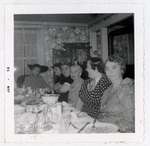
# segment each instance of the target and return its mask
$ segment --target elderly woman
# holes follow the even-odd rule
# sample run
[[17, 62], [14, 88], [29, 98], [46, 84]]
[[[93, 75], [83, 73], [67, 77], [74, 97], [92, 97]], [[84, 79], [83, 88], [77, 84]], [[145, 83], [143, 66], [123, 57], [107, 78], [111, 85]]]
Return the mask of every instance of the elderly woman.
[[82, 85], [79, 93], [79, 97], [80, 97], [83, 103], [83, 106], [82, 111], [86, 112], [89, 115], [95, 118], [97, 118], [100, 112], [101, 98], [102, 97], [105, 90], [111, 85], [111, 81], [108, 79], [104, 73], [104, 66], [102, 60], [99, 58], [91, 58], [91, 59], [87, 61], [87, 69], [90, 79], [85, 81]]
[[134, 132], [134, 84], [132, 79], [128, 78], [123, 79], [122, 77], [124, 73], [125, 69], [125, 64], [124, 59], [116, 55], [114, 55], [109, 57], [106, 63], [105, 68], [106, 73], [109, 79], [111, 80], [112, 84], [105, 92], [102, 98], [101, 112], [100, 117], [99, 115], [101, 121], [110, 122], [118, 125], [120, 129], [121, 132]]
[[82, 72], [82, 68], [78, 65], [74, 65], [72, 66], [71, 67], [71, 78], [73, 79], [73, 83], [72, 83], [70, 88], [69, 95], [68, 100], [69, 98], [69, 103], [70, 103], [76, 108], [80, 110], [81, 110], [82, 104], [82, 102], [79, 97], [79, 93], [81, 86], [82, 82], [83, 84], [83, 79], [81, 77]]

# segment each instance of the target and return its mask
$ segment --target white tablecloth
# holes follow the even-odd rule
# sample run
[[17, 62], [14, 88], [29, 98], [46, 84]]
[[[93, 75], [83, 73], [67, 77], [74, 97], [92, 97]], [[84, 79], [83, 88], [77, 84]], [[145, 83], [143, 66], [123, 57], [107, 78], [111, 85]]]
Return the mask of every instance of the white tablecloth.
[[39, 105], [26, 105], [28, 106], [15, 105], [15, 132], [18, 133], [28, 133], [26, 134], [33, 133], [80, 133], [92, 133], [91, 128], [95, 129], [99, 127], [102, 128], [98, 131], [95, 130], [96, 133], [100, 133], [116, 132], [118, 131], [118, 127], [114, 125], [106, 123], [101, 123], [98, 121], [94, 124], [94, 128], [93, 125], [94, 119], [89, 116], [85, 113], [81, 112], [74, 108], [70, 105], [66, 103], [58, 103], [54, 105], [41, 104]]

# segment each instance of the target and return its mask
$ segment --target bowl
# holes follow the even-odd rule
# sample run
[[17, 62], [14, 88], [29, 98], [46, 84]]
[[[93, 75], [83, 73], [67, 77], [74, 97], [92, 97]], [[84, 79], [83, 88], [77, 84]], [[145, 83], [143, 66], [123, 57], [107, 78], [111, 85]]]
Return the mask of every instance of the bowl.
[[44, 103], [51, 105], [56, 104], [58, 100], [59, 95], [57, 94], [47, 94], [43, 96], [42, 95], [42, 99]]

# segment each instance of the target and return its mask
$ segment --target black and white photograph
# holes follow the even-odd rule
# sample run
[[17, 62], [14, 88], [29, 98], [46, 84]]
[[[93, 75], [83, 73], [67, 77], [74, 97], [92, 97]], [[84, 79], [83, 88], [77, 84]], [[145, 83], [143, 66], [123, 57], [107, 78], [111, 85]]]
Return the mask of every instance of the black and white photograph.
[[26, 134], [80, 134], [131, 133], [135, 133], [135, 47], [135, 40], [134, 13], [75, 13], [73, 14], [69, 13], [63, 14], [14, 14], [13, 18], [14, 22], [14, 51], [14, 133], [19, 135]]
[[144, 30], [143, 27], [143, 7], [140, 5], [131, 5], [111, 4], [110, 5], [97, 3], [83, 5], [83, 3], [78, 3], [70, 5], [52, 4], [45, 5], [21, 4], [17, 4], [11, 5], [7, 5], [2, 9], [1, 18], [5, 22], [0, 29], [3, 34], [2, 37], [3, 42], [0, 47], [4, 47], [5, 49], [0, 59], [4, 61], [2, 68], [4, 68], [4, 77], [2, 86], [5, 90], [4, 95], [1, 99], [3, 107], [1, 107], [4, 118], [2, 128], [4, 140], [7, 142], [32, 143], [49, 143], [53, 144], [57, 143], [61, 144], [66, 143], [70, 144], [83, 143], [89, 144], [90, 143], [117, 143], [142, 142], [144, 135], [144, 89], [144, 49], [142, 49], [144, 44], [143, 37]]

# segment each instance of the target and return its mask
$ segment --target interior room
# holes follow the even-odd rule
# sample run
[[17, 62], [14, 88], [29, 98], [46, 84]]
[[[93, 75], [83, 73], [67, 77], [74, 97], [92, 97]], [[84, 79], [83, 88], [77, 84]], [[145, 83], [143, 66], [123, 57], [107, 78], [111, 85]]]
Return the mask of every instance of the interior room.
[[134, 23], [133, 14], [40, 14], [36, 14], [32, 15], [15, 15], [14, 18], [14, 64], [17, 70], [15, 73], [15, 80], [17, 80], [18, 76], [28, 74], [29, 71], [26, 64], [38, 63], [44, 65], [48, 65], [50, 68], [54, 64], [59, 62], [66, 61], [64, 59], [71, 61], [77, 56], [77, 52], [74, 50], [82, 50], [86, 49], [88, 53], [94, 56], [94, 52], [102, 57], [103, 61], [105, 61], [109, 55], [114, 53], [114, 47], [117, 47], [118, 45], [122, 45], [122, 50], [119, 51], [124, 55], [126, 55], [127, 63], [129, 65], [130, 71], [127, 70], [127, 76], [134, 78], [134, 73], [133, 69], [134, 61]]
[[[75, 108], [82, 110], [84, 108], [82, 117], [85, 113], [93, 119], [92, 124], [91, 124], [93, 129], [99, 116], [94, 114], [99, 112], [99, 106], [105, 109], [100, 98], [104, 96], [104, 90], [109, 87], [113, 92], [108, 91], [112, 98], [116, 91], [120, 91], [118, 96], [121, 96], [120, 100], [116, 95], [109, 105], [120, 104], [112, 106], [112, 110], [118, 106], [118, 109], [123, 107], [126, 116], [130, 115], [131, 119], [130, 124], [127, 119], [126, 127], [124, 129], [125, 117], [122, 118], [122, 122], [116, 124], [118, 126], [107, 125], [109, 130], [103, 131], [103, 133], [116, 132], [116, 131], [123, 132], [134, 132], [134, 102], [132, 102], [134, 98], [134, 89], [133, 85], [134, 75], [134, 14], [130, 13], [104, 13], [106, 14], [96, 13], [81, 13], [79, 14], [20, 14], [14, 15], [14, 65], [15, 69], [14, 76], [15, 84], [15, 103], [17, 106], [18, 110], [24, 108], [27, 103], [24, 99], [29, 99], [29, 97], [34, 96], [39, 98], [30, 98], [33, 100], [28, 100], [29, 105], [40, 105], [42, 98], [44, 103], [51, 105], [50, 103], [56, 104], [56, 98], [51, 97], [59, 97], [58, 101], [62, 102], [61, 107], [66, 107], [70, 110], [69, 114], [73, 114], [73, 109], [67, 104], [69, 101], [69, 96], [74, 96], [74, 92], [78, 91], [75, 97], [79, 96], [82, 101], [78, 100], [80, 103], [80, 108], [76, 102]], [[71, 75], [62, 82], [62, 78], [57, 78], [57, 79], [61, 83], [57, 84], [55, 67], [63, 73], [64, 72], [70, 71], [67, 66], [71, 67]], [[35, 68], [40, 72], [40, 76], [37, 80], [43, 82], [38, 84], [34, 77], [31, 81], [24, 81], [26, 77], [30, 77], [31, 72], [33, 73]], [[114, 73], [118, 75], [118, 78], [116, 77], [111, 80], [112, 75], [110, 75], [108, 69], [113, 63], [117, 66], [111, 68], [112, 70], [119, 66], [120, 74]], [[79, 127], [73, 129], [80, 133], [89, 124], [92, 122], [90, 118], [90, 122], [84, 121], [82, 126], [81, 122]], [[123, 94], [127, 97], [132, 95], [131, 99], [131, 103], [128, 101], [123, 101], [124, 106], [120, 105], [122, 98]], [[36, 86], [33, 91], [27, 86], [33, 83], [33, 81], [35, 81]], [[58, 111], [60, 104], [57, 104], [57, 111], [58, 117], [62, 116], [61, 110]], [[25, 110], [32, 113], [36, 113], [31, 106]], [[114, 57], [109, 57], [115, 54], [120, 56], [113, 62]], [[78, 81], [74, 81], [78, 77], [74, 75], [77, 71], [80, 76]], [[41, 90], [42, 85], [49, 88], [49, 90]], [[28, 133], [29, 130], [16, 132]], [[67, 94], [67, 99], [62, 98], [60, 100], [61, 95], [65, 97]], [[84, 92], [81, 91], [86, 87], [88, 91]], [[101, 64], [101, 68], [97, 68], [97, 64]], [[19, 103], [23, 103], [23, 107], [18, 106]], [[122, 85], [120, 84], [125, 79], [127, 79]], [[124, 58], [124, 65], [122, 61], [120, 58]], [[40, 88], [39, 92], [37, 94], [37, 88]], [[117, 86], [112, 86], [114, 82]], [[130, 100], [130, 97], [124, 99]], [[52, 126], [48, 127], [46, 129], [52, 128]], [[103, 78], [102, 82], [98, 81]], [[115, 124], [114, 123], [109, 121], [107, 122]], [[87, 83], [87, 86], [83, 85]], [[101, 131], [95, 133], [101, 133]], [[26, 88], [28, 91], [25, 92]]]

